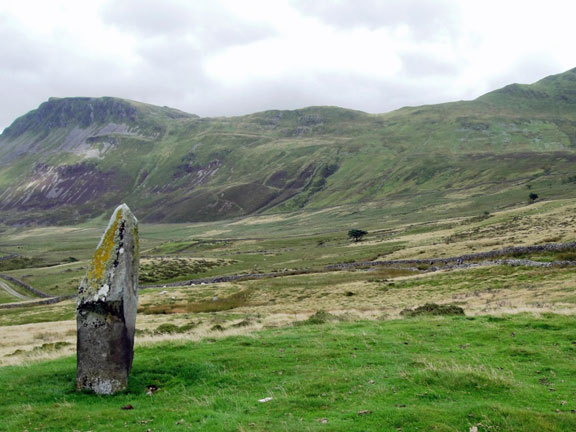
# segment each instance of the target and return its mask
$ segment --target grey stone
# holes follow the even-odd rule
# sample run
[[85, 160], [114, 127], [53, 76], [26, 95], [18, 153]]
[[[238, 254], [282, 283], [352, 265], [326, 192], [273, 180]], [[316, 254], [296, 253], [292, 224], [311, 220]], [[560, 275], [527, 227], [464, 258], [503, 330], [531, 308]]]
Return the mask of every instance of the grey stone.
[[112, 394], [126, 388], [133, 358], [133, 349], [138, 296], [138, 267], [139, 263], [138, 222], [126, 204], [121, 204], [114, 212], [96, 250], [88, 271], [79, 288], [77, 304], [77, 367], [76, 388], [92, 390], [99, 394]]

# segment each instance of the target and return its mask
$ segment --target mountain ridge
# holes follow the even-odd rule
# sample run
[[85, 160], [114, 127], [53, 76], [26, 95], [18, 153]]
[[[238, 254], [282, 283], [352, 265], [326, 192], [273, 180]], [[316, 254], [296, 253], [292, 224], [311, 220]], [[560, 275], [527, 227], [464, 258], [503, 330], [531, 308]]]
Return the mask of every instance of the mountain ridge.
[[576, 68], [562, 74], [547, 77], [531, 85], [513, 84], [470, 101], [402, 108], [385, 114], [371, 114], [339, 107], [310, 107], [294, 110], [269, 110], [243, 116], [203, 118], [179, 110], [115, 98], [53, 98], [13, 122], [0, 137], [0, 220], [6, 223], [60, 224], [81, 222], [106, 212], [109, 207], [124, 200], [142, 213], [144, 222], [189, 222], [233, 218], [252, 214], [314, 210], [344, 205], [352, 208], [368, 204], [385, 212], [420, 208], [406, 199], [411, 196], [420, 201], [421, 208], [457, 205], [471, 212], [478, 204], [488, 209], [517, 204], [529, 184], [552, 182], [551, 195], [573, 193], [564, 181], [570, 174], [576, 148]]

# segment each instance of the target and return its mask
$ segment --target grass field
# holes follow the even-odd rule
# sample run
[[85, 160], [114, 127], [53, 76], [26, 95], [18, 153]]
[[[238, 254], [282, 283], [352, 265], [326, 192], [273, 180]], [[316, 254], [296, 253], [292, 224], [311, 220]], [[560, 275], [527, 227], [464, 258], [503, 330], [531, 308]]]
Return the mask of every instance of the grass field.
[[[448, 431], [505, 431], [567, 431], [576, 429], [576, 350], [573, 317], [547, 314], [537, 317], [523, 314], [514, 316], [436, 317], [381, 321], [366, 321], [314, 324], [306, 322], [298, 326], [218, 339], [208, 337], [197, 343], [185, 338], [137, 348], [129, 389], [119, 395], [103, 397], [74, 391], [75, 360], [71, 357], [23, 366], [1, 368], [0, 374], [3, 390], [3, 402], [0, 408], [1, 430], [161, 431], [196, 430], [225, 431], [421, 431], [425, 430]], [[147, 396], [147, 386], [158, 386], [157, 392]]]

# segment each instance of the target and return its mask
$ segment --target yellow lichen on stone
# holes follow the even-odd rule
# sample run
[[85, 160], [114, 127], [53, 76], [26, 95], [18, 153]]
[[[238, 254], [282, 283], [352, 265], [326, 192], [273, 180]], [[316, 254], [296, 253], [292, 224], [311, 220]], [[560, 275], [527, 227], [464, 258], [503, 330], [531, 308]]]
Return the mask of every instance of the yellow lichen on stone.
[[106, 269], [106, 265], [109, 260], [114, 248], [115, 240], [115, 235], [120, 221], [123, 215], [121, 208], [117, 213], [113, 223], [105, 233], [99, 246], [95, 252], [88, 274], [88, 280], [90, 285], [94, 286], [101, 283]]

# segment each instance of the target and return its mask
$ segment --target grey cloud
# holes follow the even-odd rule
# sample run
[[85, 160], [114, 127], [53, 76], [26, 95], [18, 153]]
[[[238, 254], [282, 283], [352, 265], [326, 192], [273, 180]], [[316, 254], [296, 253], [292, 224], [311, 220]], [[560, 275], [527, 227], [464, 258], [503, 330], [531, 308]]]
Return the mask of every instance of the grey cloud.
[[227, 12], [218, 1], [202, 2], [179, 0], [165, 0], [161, 2], [154, 0], [124, 0], [120, 2], [109, 1], [102, 10], [102, 17], [105, 22], [124, 31], [128, 30], [146, 38], [151, 38], [159, 36], [168, 38], [191, 37], [203, 48], [208, 50], [224, 48], [230, 46], [252, 42], [274, 35], [274, 29], [270, 26], [260, 23], [240, 22]]
[[163, 69], [172, 74], [194, 70], [200, 74], [200, 64], [203, 58], [202, 52], [192, 43], [184, 39], [179, 39], [155, 38], [147, 43], [139, 45], [137, 49], [137, 53], [147, 66], [152, 68]]
[[316, 0], [312, 1], [306, 0], [292, 0], [292, 4], [305, 14], [314, 16], [328, 24], [340, 28], [346, 28], [363, 27], [373, 29], [384, 27], [396, 27], [400, 25], [408, 25], [417, 38], [425, 38], [432, 39], [454, 33], [458, 26], [458, 6], [455, 2], [447, 0], [361, 0]]
[[104, 21], [120, 28], [135, 31], [146, 36], [163, 35], [170, 35], [186, 33], [197, 24], [195, 17], [198, 15], [194, 9], [194, 3], [176, 0], [163, 1], [161, 2], [153, 0], [126, 0], [120, 2], [114, 1], [110, 1], [104, 6], [102, 14]]
[[432, 54], [431, 54], [414, 50], [407, 52], [403, 52], [399, 54], [401, 60], [403, 65], [403, 73], [411, 77], [420, 76], [435, 76], [439, 75], [444, 76], [448, 75], [452, 76], [456, 76], [460, 69], [460, 64], [456, 62], [451, 62], [437, 58]]
[[[0, 110], [0, 131], [11, 123], [17, 117], [24, 114], [37, 106], [39, 89], [37, 84], [40, 79], [40, 75], [49, 67], [51, 57], [55, 54], [49, 45], [41, 41], [35, 41], [29, 38], [26, 34], [15, 27], [4, 17], [0, 17], [0, 39], [2, 43], [0, 47], [0, 94], [2, 94], [2, 110]], [[50, 92], [47, 86], [46, 90]]]
[[498, 88], [513, 83], [522, 83], [520, 84], [532, 83], [546, 76], [563, 72], [562, 67], [550, 53], [546, 52], [541, 52], [537, 53], [532, 53], [529, 58], [521, 58], [507, 71], [498, 75], [499, 76], [494, 79], [487, 82], [489, 88]]
[[[124, 0], [116, 3], [109, 0], [100, 9], [105, 25], [135, 36], [135, 51], [128, 54], [139, 59], [135, 65], [112, 55], [88, 55], [73, 44], [66, 45], [56, 38], [35, 39], [5, 17], [0, 16], [0, 90], [3, 98], [0, 114], [0, 129], [52, 96], [116, 96], [158, 105], [167, 105], [203, 116], [241, 115], [271, 109], [294, 109], [312, 105], [335, 105], [377, 113], [389, 111], [403, 106], [443, 102], [463, 98], [471, 98], [515, 81], [532, 82], [546, 75], [563, 71], [557, 60], [544, 52], [532, 52], [505, 71], [491, 72], [494, 79], [485, 78], [473, 88], [456, 88], [454, 82], [471, 65], [461, 53], [476, 44], [462, 42], [463, 38], [477, 37], [480, 47], [481, 35], [467, 35], [455, 18], [458, 14], [456, 2], [404, 0], [393, 1], [361, 0], [292, 0], [303, 15], [310, 15], [339, 29], [409, 26], [412, 30], [412, 39], [394, 48], [404, 65], [400, 73], [388, 78], [332, 70], [316, 71], [312, 68], [283, 71], [283, 76], [241, 81], [237, 85], [220, 83], [205, 74], [204, 63], [209, 56], [238, 44], [246, 44], [275, 36], [273, 26], [234, 18], [219, 1], [149, 0]], [[448, 57], [434, 57], [434, 45], [446, 50]], [[438, 43], [424, 46], [420, 43], [437, 39]]]
[[242, 88], [228, 89], [213, 89], [201, 90], [195, 97], [186, 100], [185, 105], [190, 108], [189, 111], [205, 116], [238, 115], [273, 109], [295, 109], [313, 105], [333, 105], [375, 113], [384, 113], [404, 106], [449, 101], [449, 79], [438, 79], [431, 83], [415, 79], [407, 79], [400, 81], [395, 79], [383, 80], [372, 79], [348, 74], [333, 73], [325, 75], [312, 75], [280, 81], [272, 80], [250, 84]]
[[26, 71], [35, 66], [35, 58], [43, 55], [44, 48], [41, 42], [30, 40], [27, 35], [11, 25], [7, 18], [0, 16], [0, 40], [3, 42], [0, 45], [0, 58], [2, 62], [2, 67], [0, 73], [6, 73], [8, 68], [11, 72]]

